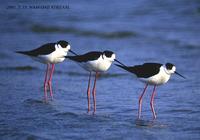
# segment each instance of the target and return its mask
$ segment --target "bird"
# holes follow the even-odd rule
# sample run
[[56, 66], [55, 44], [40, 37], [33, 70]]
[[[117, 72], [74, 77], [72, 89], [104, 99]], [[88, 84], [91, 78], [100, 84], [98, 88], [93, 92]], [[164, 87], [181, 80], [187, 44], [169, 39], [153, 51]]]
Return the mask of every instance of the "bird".
[[53, 43], [48, 43], [44, 44], [37, 48], [29, 51], [16, 51], [16, 53], [19, 53], [30, 57], [34, 60], [47, 65], [45, 77], [44, 84], [44, 100], [47, 101], [47, 89], [51, 90], [50, 91], [50, 95], [51, 99], [53, 99], [52, 82], [52, 78], [54, 70], [55, 64], [62, 62], [65, 60], [65, 56], [67, 56], [68, 52], [70, 52], [75, 55], [77, 54], [71, 50], [71, 46], [70, 45], [67, 41], [63, 40], [61, 40]]
[[96, 111], [96, 82], [99, 75], [99, 73], [106, 72], [110, 67], [113, 61], [119, 62], [117, 63], [124, 65], [116, 59], [116, 57], [115, 53], [109, 50], [106, 50], [102, 52], [100, 51], [92, 51], [81, 55], [71, 56], [66, 56], [66, 58], [67, 58], [78, 63], [79, 65], [87, 71], [89, 72], [89, 76], [87, 90], [88, 111], [87, 109], [88, 114], [90, 111], [90, 84], [92, 72], [96, 73], [95, 74], [95, 76], [94, 83], [92, 92], [93, 100], [93, 115]]
[[145, 86], [143, 91], [139, 98], [138, 118], [139, 119], [141, 118], [142, 104], [142, 99], [145, 93], [148, 86], [149, 85], [154, 86], [153, 89], [150, 102], [151, 110], [153, 114], [153, 119], [156, 119], [156, 113], [154, 107], [154, 99], [156, 91], [156, 87], [163, 84], [167, 83], [171, 76], [174, 73], [185, 79], [186, 79], [183, 75], [179, 74], [176, 70], [176, 66], [174, 64], [170, 63], [163, 64], [157, 63], [145, 63], [141, 65], [129, 66], [122, 65], [116, 64], [115, 65], [133, 74], [142, 82], [145, 83]]

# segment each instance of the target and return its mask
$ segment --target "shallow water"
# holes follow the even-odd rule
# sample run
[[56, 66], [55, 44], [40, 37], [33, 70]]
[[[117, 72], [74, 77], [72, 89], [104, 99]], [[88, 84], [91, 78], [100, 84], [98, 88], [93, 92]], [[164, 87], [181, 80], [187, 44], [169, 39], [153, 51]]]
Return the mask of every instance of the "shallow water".
[[[11, 9], [7, 9], [8, 6], [27, 5], [35, 5], [35, 2], [25, 2], [21, 1], [18, 3], [7, 1], [1, 4], [1, 10], [0, 14], [1, 18], [0, 27], [1, 32], [0, 45], [1, 50], [0, 55], [1, 62], [0, 71], [1, 78], [0, 83], [0, 139], [115, 139], [165, 139], [200, 139], [200, 106], [199, 102], [200, 96], [200, 79], [199, 81], [200, 53], [200, 25], [199, 23], [200, 5], [199, 1], [193, 0], [189, 1], [185, 0], [172, 1], [172, 0], [152, 2], [147, 0], [140, 1], [136, 0], [132, 2], [126, 0], [122, 2], [92, 1], [88, 3], [80, 1], [71, 1], [64, 3], [63, 1], [51, 2], [44, 2], [40, 5], [69, 5], [70, 9], [21, 9], [15, 8]], [[163, 63], [170, 62], [176, 64], [177, 70], [188, 79], [185, 80], [173, 75], [170, 80], [165, 86], [161, 86], [157, 88], [157, 94], [155, 98], [155, 106], [158, 118], [153, 122], [149, 104], [152, 88], [148, 88], [148, 93], [144, 98], [143, 105], [142, 120], [137, 120], [138, 98], [143, 89], [144, 85], [138, 81], [130, 74], [118, 68], [113, 65], [107, 73], [101, 75], [97, 83], [97, 111], [95, 115], [85, 113], [87, 110], [86, 90], [87, 86], [88, 74], [76, 64], [69, 61], [56, 65], [53, 81], [54, 100], [47, 103], [43, 103], [43, 83], [45, 66], [26, 57], [13, 52], [20, 50], [27, 50], [35, 48], [47, 42], [53, 42], [62, 39], [69, 41], [74, 51], [81, 54], [92, 50], [103, 50], [107, 49], [112, 50], [117, 54], [118, 59], [128, 65], [140, 64], [146, 62], [158, 62]]]

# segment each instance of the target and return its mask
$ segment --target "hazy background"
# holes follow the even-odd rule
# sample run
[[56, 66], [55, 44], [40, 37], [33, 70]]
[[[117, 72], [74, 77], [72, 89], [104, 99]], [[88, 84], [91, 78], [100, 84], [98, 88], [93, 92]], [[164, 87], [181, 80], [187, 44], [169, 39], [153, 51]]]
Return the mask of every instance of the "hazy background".
[[[200, 86], [199, 74], [200, 62], [200, 0], [157, 0], [153, 1], [147, 0], [121, 1], [93, 0], [83, 1], [79, 0], [38, 1], [8, 1], [1, 2], [0, 9], [0, 57], [1, 61], [0, 70], [0, 139], [103, 139], [150, 139], [154, 140], [159, 139], [200, 139]], [[70, 61], [66, 61], [60, 64], [56, 65], [55, 72], [53, 79], [54, 101], [45, 104], [42, 102], [43, 96], [43, 87], [44, 73], [46, 66], [22, 55], [13, 53], [18, 50], [30, 50], [48, 42], [55, 42], [62, 39], [71, 43], [72, 50], [80, 54], [94, 50], [111, 50], [116, 53], [117, 59], [128, 65], [132, 65], [141, 64], [145, 62], [174, 63], [177, 67], [177, 71], [187, 77], [187, 80], [182, 79], [175, 75], [173, 75], [169, 83], [158, 88], [155, 100], [155, 106], [158, 118], [152, 126], [138, 126], [136, 121], [138, 104], [138, 98], [142, 91], [144, 85], [138, 81], [130, 74], [118, 68], [113, 65], [108, 72], [102, 75], [97, 82], [97, 112], [95, 116], [86, 114], [87, 106], [86, 93], [88, 73], [82, 69], [76, 64]], [[150, 110], [149, 101], [152, 90], [149, 88], [143, 102], [143, 120], [151, 120], [152, 115]], [[42, 6], [58, 6], [62, 6], [56, 9], [52, 8], [42, 9]], [[30, 8], [34, 6], [40, 6], [40, 8]]]

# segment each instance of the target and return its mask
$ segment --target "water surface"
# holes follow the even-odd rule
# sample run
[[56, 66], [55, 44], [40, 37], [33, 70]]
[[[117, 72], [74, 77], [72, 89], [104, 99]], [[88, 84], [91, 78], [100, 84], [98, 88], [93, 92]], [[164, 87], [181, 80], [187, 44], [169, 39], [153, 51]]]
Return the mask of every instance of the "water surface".
[[[200, 139], [200, 106], [199, 102], [200, 96], [200, 82], [199, 78], [200, 56], [200, 42], [199, 38], [200, 34], [200, 5], [199, 1], [193, 0], [182, 0], [150, 1], [146, 0], [124, 1], [93, 1], [85, 2], [79, 1], [71, 1], [43, 2], [39, 3], [19, 1], [20, 2], [7, 1], [1, 4], [1, 10], [0, 14], [1, 18], [0, 27], [1, 32], [0, 45], [1, 50], [0, 55], [1, 62], [0, 69], [1, 78], [0, 83], [0, 139], [95, 139], [149, 139], [153, 140], [158, 139], [186, 139]], [[43, 87], [44, 73], [46, 66], [32, 60], [24, 56], [13, 53], [18, 50], [29, 50], [38, 47], [43, 43], [56, 41], [62, 39], [69, 41], [74, 51], [81, 54], [92, 50], [111, 50], [115, 52], [118, 59], [128, 65], [140, 64], [146, 62], [156, 62], [163, 63], [170, 62], [176, 64], [177, 71], [187, 77], [187, 81], [174, 75], [166, 85], [158, 87], [155, 99], [155, 106], [158, 118], [153, 122], [149, 104], [152, 88], [148, 88], [148, 92], [144, 98], [143, 105], [142, 120], [137, 120], [138, 98], [143, 89], [144, 85], [138, 81], [130, 74], [118, 68], [113, 65], [107, 73], [101, 75], [97, 83], [97, 111], [95, 115], [86, 113], [87, 107], [86, 93], [88, 73], [82, 69], [76, 64], [70, 61], [66, 61], [60, 64], [56, 65], [53, 81], [54, 100], [47, 103], [43, 103]], [[69, 5], [70, 9], [23, 9], [15, 8], [7, 9], [8, 6], [19, 5]]]

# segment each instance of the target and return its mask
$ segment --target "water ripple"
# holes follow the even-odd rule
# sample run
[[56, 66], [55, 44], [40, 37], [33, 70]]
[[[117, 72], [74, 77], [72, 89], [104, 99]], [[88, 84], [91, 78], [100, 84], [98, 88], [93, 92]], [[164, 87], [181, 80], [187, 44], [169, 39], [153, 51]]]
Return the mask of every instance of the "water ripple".
[[69, 116], [72, 117], [77, 117], [78, 115], [74, 113], [70, 112], [60, 112], [62, 113], [58, 113], [54, 114], [54, 116], [63, 117]]
[[15, 67], [0, 67], [0, 71], [31, 71], [39, 69], [38, 68], [30, 66], [17, 66]]
[[190, 109], [173, 109], [168, 111], [170, 113], [193, 113], [194, 111]]
[[[89, 73], [74, 72], [72, 71], [66, 72], [58, 70], [54, 73], [57, 73], [58, 75], [61, 74], [66, 74], [70, 76], [76, 76], [80, 77], [81, 76], [88, 77], [89, 75]], [[99, 78], [101, 79], [102, 78], [109, 78], [116, 77], [120, 77], [128, 75], [129, 74], [123, 73], [102, 73], [104, 74], [99, 74]]]
[[31, 28], [32, 31], [36, 33], [63, 33], [72, 34], [80, 36], [84, 36], [85, 37], [90, 36], [102, 38], [109, 39], [118, 39], [125, 38], [134, 37], [138, 35], [138, 33], [130, 31], [121, 31], [105, 32], [101, 32], [90, 30], [88, 30], [78, 29], [74, 27], [65, 27], [49, 26], [37, 25], [33, 25]]
[[24, 103], [32, 105], [33, 104], [44, 104], [44, 101], [42, 100], [30, 99], [28, 99], [24, 101]]
[[136, 126], [141, 127], [148, 127], [161, 128], [165, 128], [169, 125], [163, 124], [162, 123], [152, 120], [138, 120], [138, 118], [135, 122]]

